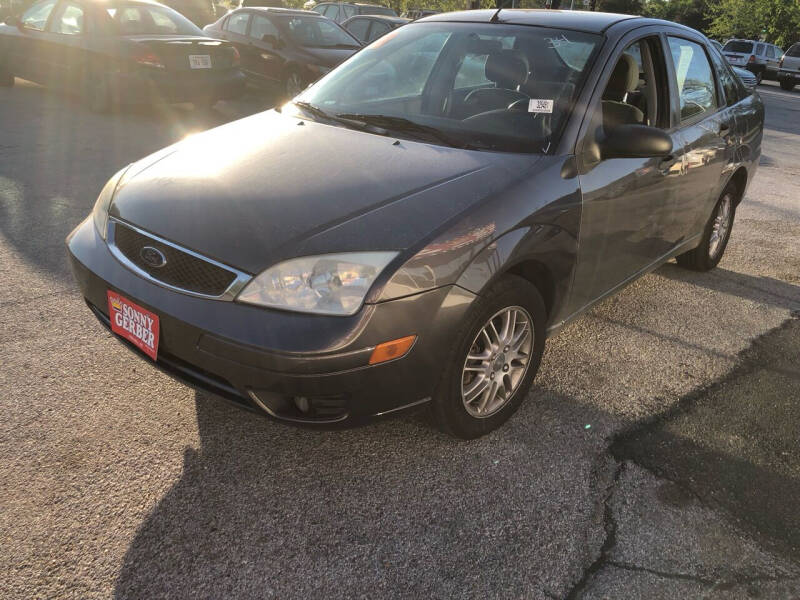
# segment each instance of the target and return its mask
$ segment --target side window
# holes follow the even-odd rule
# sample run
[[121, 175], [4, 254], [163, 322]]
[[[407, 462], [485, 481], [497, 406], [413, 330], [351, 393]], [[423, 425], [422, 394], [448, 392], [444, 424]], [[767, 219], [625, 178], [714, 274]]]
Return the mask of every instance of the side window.
[[48, 19], [57, 0], [46, 0], [34, 5], [25, 12], [21, 18], [21, 22], [24, 27], [31, 30], [44, 31]]
[[265, 35], [271, 35], [278, 39], [279, 35], [279, 32], [273, 23], [267, 18], [260, 15], [254, 16], [250, 30], [250, 36], [258, 40], [262, 40]]
[[84, 13], [82, 8], [74, 4], [66, 3], [61, 7], [60, 15], [55, 20], [52, 26], [54, 32], [67, 35], [79, 35], [84, 33]]
[[237, 13], [230, 16], [225, 26], [226, 30], [239, 35], [246, 35], [248, 23], [250, 16], [250, 14], [246, 12], [240, 12], [242, 13]]
[[369, 42], [373, 41], [384, 35], [390, 31], [390, 27], [384, 23], [377, 21], [373, 21], [369, 36]]
[[709, 48], [709, 53], [720, 83], [722, 87], [727, 105], [731, 106], [745, 96], [738, 79], [733, 73], [727, 61], [713, 48]]
[[357, 18], [348, 23], [347, 28], [349, 32], [361, 41], [366, 41], [367, 31], [370, 23], [368, 19], [361, 18]]
[[343, 18], [349, 18], [355, 15], [356, 14], [356, 10], [354, 6], [350, 5], [341, 5], [341, 9], [343, 13]]
[[765, 52], [765, 45], [761, 43], [760, 43], [756, 45], [756, 54], [760, 56], [763, 56]]
[[602, 98], [603, 129], [608, 130], [620, 125], [641, 124], [666, 128], [669, 123], [668, 85], [664, 79], [664, 65], [659, 38], [645, 38], [628, 46], [617, 61], [612, 71]]
[[708, 59], [702, 46], [694, 42], [680, 38], [668, 37], [674, 68], [672, 75], [676, 82], [679, 95], [681, 120], [682, 122], [696, 117], [701, 114], [713, 112], [717, 106], [714, 79]]
[[329, 5], [325, 4], [319, 4], [314, 6], [311, 10], [320, 14], [324, 15], [325, 11]]
[[332, 4], [328, 6], [328, 10], [325, 12], [325, 16], [330, 19], [335, 20], [338, 18], [339, 10], [339, 6]]

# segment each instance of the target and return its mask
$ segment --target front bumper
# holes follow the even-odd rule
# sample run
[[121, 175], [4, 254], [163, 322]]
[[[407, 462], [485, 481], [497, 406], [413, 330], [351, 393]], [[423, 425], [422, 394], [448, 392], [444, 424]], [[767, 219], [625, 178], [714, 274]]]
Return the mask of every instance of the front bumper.
[[[108, 328], [107, 290], [112, 289], [160, 316], [160, 337], [157, 367], [184, 382], [284, 420], [312, 424], [354, 423], [419, 404], [431, 397], [449, 352], [452, 335], [476, 296], [456, 286], [447, 286], [391, 301], [366, 306], [353, 317], [314, 316], [267, 309], [230, 302], [193, 297], [166, 289], [134, 274], [116, 260], [88, 218], [66, 238], [73, 274], [90, 309]], [[403, 358], [368, 367], [369, 357], [377, 344], [416, 333], [416, 343]], [[298, 397], [307, 399], [308, 411], [298, 408]], [[141, 357], [152, 361], [130, 345]]]
[[199, 70], [180, 72], [147, 68], [140, 68], [127, 72], [117, 73], [114, 83], [117, 96], [121, 102], [127, 104], [161, 102], [174, 103], [204, 100], [217, 100], [236, 99], [244, 93], [246, 79], [241, 70], [237, 68], [218, 70]]

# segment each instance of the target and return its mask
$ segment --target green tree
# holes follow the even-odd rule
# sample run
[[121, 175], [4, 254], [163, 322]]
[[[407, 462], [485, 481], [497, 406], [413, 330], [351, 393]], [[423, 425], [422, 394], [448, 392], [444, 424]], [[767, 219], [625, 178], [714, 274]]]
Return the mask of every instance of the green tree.
[[645, 16], [677, 22], [701, 31], [705, 32], [710, 23], [709, 4], [720, 0], [646, 0], [643, 10]]
[[800, 0], [718, 0], [711, 8], [712, 18], [709, 29], [710, 35], [722, 40], [734, 37], [752, 39], [759, 39], [763, 36], [765, 40], [785, 48], [800, 38]]

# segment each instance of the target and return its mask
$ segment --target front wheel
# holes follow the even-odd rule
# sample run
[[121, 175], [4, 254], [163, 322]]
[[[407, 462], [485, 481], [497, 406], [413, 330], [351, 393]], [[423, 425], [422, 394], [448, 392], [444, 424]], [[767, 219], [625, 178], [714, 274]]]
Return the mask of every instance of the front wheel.
[[704, 231], [700, 246], [676, 257], [678, 264], [685, 268], [697, 271], [707, 271], [713, 269], [721, 259], [730, 237], [736, 210], [735, 203], [737, 196], [737, 190], [734, 184], [729, 182], [718, 201]]
[[786, 79], [784, 79], [780, 81], [780, 88], [786, 91], [791, 91], [795, 88], [795, 84], [794, 80]]
[[477, 298], [470, 309], [446, 363], [434, 397], [432, 408], [437, 421], [446, 432], [463, 439], [473, 439], [486, 434], [502, 425], [518, 408], [524, 399], [538, 370], [545, 342], [546, 311], [539, 291], [530, 282], [515, 276], [505, 276]]

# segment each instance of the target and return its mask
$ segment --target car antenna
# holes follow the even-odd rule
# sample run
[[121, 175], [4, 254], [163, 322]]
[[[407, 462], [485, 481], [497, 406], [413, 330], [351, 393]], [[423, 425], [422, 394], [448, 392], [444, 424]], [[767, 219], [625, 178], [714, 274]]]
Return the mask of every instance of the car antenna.
[[489, 21], [490, 23], [494, 23], [498, 22], [499, 18], [499, 14], [502, 9], [503, 8], [498, 8], [494, 14], [492, 16]]

